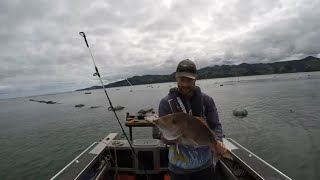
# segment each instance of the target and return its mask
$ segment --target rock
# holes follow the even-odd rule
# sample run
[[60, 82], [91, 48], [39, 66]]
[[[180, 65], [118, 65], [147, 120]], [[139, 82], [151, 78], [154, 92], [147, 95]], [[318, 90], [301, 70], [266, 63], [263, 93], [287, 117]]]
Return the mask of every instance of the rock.
[[31, 99], [28, 101], [32, 101], [42, 103], [51, 104], [55, 104], [58, 102], [51, 101], [37, 100]]
[[237, 117], [241, 117], [242, 118], [247, 116], [248, 115], [248, 111], [245, 109], [237, 109], [233, 110], [233, 115]]
[[77, 107], [82, 107], [86, 105], [83, 104], [79, 104], [74, 106], [76, 107], [79, 108]]
[[[117, 111], [121, 110], [125, 108], [124, 106], [116, 106], [112, 108], [115, 110], [116, 111]], [[110, 106], [108, 109], [110, 111], [112, 111], [112, 109]]]
[[56, 102], [51, 101], [47, 101], [46, 104], [56, 104]]
[[147, 109], [142, 109], [137, 112], [140, 114], [145, 114], [153, 111], [153, 108], [145, 108]]
[[91, 106], [90, 108], [92, 109], [101, 107], [103, 106]]

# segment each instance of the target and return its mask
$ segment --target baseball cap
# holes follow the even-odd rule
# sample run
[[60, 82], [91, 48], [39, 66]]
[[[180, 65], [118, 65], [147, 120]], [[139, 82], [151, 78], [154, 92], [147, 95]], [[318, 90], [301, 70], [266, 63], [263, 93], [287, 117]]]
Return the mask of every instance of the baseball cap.
[[176, 77], [185, 77], [193, 79], [196, 79], [196, 73], [197, 71], [196, 66], [194, 62], [188, 59], [184, 59], [186, 60], [182, 60], [178, 65], [176, 71]]

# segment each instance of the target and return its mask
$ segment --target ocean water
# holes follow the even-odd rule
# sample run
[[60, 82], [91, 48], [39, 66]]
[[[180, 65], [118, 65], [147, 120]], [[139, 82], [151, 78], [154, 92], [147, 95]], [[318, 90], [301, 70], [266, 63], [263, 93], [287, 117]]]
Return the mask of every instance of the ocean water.
[[[196, 81], [203, 91], [214, 98], [226, 137], [232, 138], [293, 179], [320, 179], [320, 71], [311, 73], [301, 73], [227, 78], [202, 80]], [[76, 92], [0, 100], [0, 179], [48, 179], [53, 176], [80, 153], [95, 141], [99, 140], [111, 132], [122, 133], [113, 113], [107, 110], [109, 105], [103, 90], [89, 91], [93, 93], [87, 95], [82, 92]], [[125, 106], [124, 110], [116, 112], [124, 124], [126, 112], [134, 113], [143, 108], [152, 107], [157, 111], [159, 101], [168, 93], [169, 88], [177, 86], [173, 83], [160, 83], [162, 84], [144, 85], [107, 89], [114, 106], [119, 105]], [[134, 138], [151, 137], [151, 128], [140, 128], [134, 131]], [[250, 114], [245, 118], [235, 118], [231, 112], [236, 108], [246, 108]], [[29, 99], [55, 101], [60, 104], [45, 104], [29, 101]], [[75, 108], [75, 104], [86, 104], [81, 108]], [[99, 108], [91, 109], [90, 106], [103, 106]]]

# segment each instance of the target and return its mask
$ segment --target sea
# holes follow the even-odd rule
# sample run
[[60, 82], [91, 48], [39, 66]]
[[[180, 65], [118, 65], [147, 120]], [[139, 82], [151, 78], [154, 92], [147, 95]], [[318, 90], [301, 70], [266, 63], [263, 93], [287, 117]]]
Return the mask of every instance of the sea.
[[[224, 134], [228, 138], [232, 138], [276, 168], [293, 179], [314, 180], [320, 179], [320, 72], [306, 72], [304, 73], [278, 74], [199, 80], [195, 82], [201, 90], [212, 97], [217, 107]], [[118, 123], [113, 112], [108, 111], [109, 103], [102, 89], [86, 91], [79, 91], [56, 94], [6, 99], [0, 100], [0, 179], [8, 180], [15, 179], [49, 179], [94, 142], [98, 141], [109, 133], [113, 132], [122, 133]], [[107, 90], [113, 106], [125, 106], [123, 110], [116, 112], [120, 120], [124, 125], [126, 113], [137, 113], [140, 109], [153, 108], [157, 113], [159, 101], [168, 93], [170, 88], [177, 87], [174, 82], [166, 83], [109, 88]], [[151, 137], [151, 128], [136, 128], [133, 134], [134, 138], [140, 138]], [[242, 107], [248, 111], [248, 116], [244, 118], [233, 117], [232, 110]], [[47, 104], [36, 102], [29, 99], [58, 102], [55, 104]], [[78, 104], [85, 104], [80, 109], [74, 106]], [[93, 106], [102, 106], [97, 108], [90, 108]], [[125, 128], [127, 134], [129, 129]]]

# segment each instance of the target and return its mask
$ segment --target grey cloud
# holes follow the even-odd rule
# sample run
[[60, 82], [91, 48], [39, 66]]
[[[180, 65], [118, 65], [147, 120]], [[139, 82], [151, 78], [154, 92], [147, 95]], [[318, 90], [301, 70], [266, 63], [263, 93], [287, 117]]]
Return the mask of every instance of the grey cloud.
[[98, 84], [97, 78], [92, 76], [94, 70], [89, 53], [85, 45], [83, 38], [78, 35], [79, 31], [85, 31], [96, 62], [106, 83], [136, 75], [153, 74], [168, 74], [174, 71], [178, 62], [183, 59], [189, 58], [194, 59], [199, 68], [219, 64], [231, 64], [265, 62], [271, 62], [320, 54], [319, 35], [320, 24], [318, 20], [320, 13], [317, 9], [320, 5], [319, 1], [282, 1], [276, 0], [263, 2], [254, 0], [246, 1], [234, 0], [226, 1], [192, 0], [157, 2], [145, 0], [141, 1], [105, 1], [101, 0], [93, 1], [66, 1], [60, 0], [54, 1], [13, 1], [5, 0], [0, 2], [0, 61], [0, 90], [2, 97], [52, 92], [57, 91], [72, 90]]

